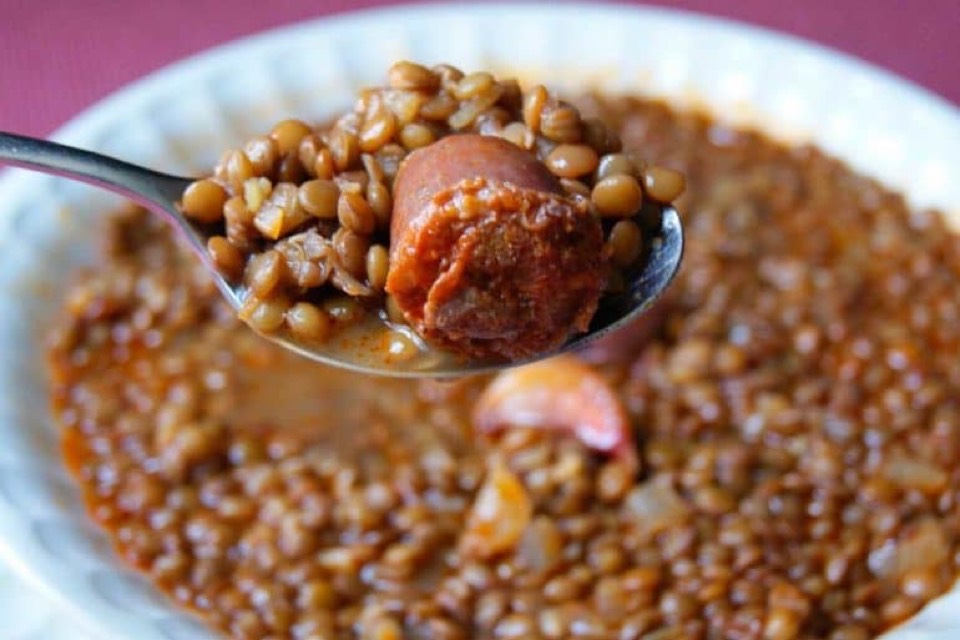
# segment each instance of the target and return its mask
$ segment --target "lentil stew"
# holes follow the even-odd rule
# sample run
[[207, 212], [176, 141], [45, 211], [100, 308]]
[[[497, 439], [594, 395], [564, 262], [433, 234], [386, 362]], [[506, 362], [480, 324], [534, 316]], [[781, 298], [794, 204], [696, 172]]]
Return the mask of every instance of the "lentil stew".
[[624, 412], [634, 460], [570, 431], [508, 424], [482, 429], [474, 408], [491, 406], [487, 377], [447, 383], [370, 379], [308, 363], [261, 340], [238, 322], [190, 256], [176, 247], [167, 231], [135, 212], [112, 221], [102, 266], [80, 277], [67, 299], [65, 318], [50, 340], [49, 360], [66, 459], [84, 493], [92, 517], [110, 534], [119, 554], [179, 603], [231, 638], [490, 639], [504, 638], [866, 640], [902, 621], [950, 587], [960, 570], [960, 239], [936, 212], [909, 210], [900, 197], [811, 147], [791, 147], [644, 99], [585, 97], [576, 103], [587, 117], [601, 117], [629, 145], [690, 178], [679, 206], [687, 215], [688, 250], [681, 273], [637, 345], [627, 340], [591, 354], [591, 384], [609, 391], [590, 395], [599, 412]]

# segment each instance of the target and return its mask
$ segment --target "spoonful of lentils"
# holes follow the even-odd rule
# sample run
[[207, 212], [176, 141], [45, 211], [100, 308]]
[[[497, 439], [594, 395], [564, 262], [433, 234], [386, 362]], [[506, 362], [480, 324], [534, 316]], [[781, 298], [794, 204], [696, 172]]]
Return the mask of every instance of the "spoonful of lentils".
[[672, 204], [684, 190], [684, 176], [672, 170], [647, 164], [636, 151], [624, 150], [616, 133], [538, 85], [522, 90], [516, 79], [498, 79], [488, 72], [465, 73], [447, 64], [431, 68], [402, 61], [389, 68], [387, 85], [362, 91], [353, 109], [330, 125], [317, 128], [292, 118], [224, 153], [208, 177], [175, 177], [88, 151], [0, 131], [0, 161], [84, 181], [118, 193], [165, 217], [204, 261], [228, 302], [253, 330], [305, 356], [333, 365], [369, 373], [399, 376], [456, 376], [525, 363], [577, 348], [628, 324], [646, 311], [673, 280], [683, 253], [683, 226]]

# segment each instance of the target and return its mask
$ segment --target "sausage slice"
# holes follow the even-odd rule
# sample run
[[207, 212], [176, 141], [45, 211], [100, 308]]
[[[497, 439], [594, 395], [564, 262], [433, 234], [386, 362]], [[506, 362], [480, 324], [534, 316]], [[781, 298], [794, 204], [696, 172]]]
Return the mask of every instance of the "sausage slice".
[[503, 139], [467, 134], [449, 136], [410, 154], [402, 163], [394, 183], [394, 208], [391, 223], [391, 263], [386, 285], [408, 322], [428, 341], [475, 359], [518, 360], [558, 348], [574, 333], [585, 331], [597, 307], [605, 279], [605, 264], [601, 256], [603, 236], [600, 222], [585, 204], [566, 197], [555, 177], [533, 155]]

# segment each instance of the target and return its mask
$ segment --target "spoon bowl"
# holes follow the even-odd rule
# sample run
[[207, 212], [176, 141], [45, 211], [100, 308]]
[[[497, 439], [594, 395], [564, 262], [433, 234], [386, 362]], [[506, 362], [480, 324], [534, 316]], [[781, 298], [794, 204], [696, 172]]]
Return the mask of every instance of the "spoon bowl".
[[[527, 363], [560, 353], [578, 349], [625, 326], [646, 312], [667, 288], [676, 274], [682, 258], [684, 241], [683, 227], [678, 213], [673, 207], [665, 206], [662, 210], [660, 225], [650, 242], [649, 256], [644, 266], [631, 280], [623, 293], [603, 297], [586, 333], [573, 337], [558, 350], [521, 361], [503, 362], [462, 360], [435, 349], [409, 366], [372, 355], [372, 349], [363, 348], [357, 335], [334, 336], [325, 344], [305, 344], [280, 334], [265, 337], [299, 354], [322, 363], [363, 373], [399, 377], [452, 377], [487, 372]], [[178, 205], [183, 193], [195, 179], [170, 175], [101, 154], [45, 140], [0, 131], [0, 162], [11, 165], [61, 176], [98, 186], [134, 201], [171, 224], [193, 252], [200, 258], [227, 302], [235, 309], [239, 309], [245, 296], [243, 288], [230, 282], [215, 267], [207, 250], [208, 234], [183, 214]]]

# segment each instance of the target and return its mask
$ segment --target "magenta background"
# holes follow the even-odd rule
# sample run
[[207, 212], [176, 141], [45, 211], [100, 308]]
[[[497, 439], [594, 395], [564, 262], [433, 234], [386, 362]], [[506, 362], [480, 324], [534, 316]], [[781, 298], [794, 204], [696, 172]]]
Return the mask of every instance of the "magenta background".
[[[47, 134], [93, 102], [143, 74], [227, 40], [291, 22], [361, 8], [398, 3], [390, 0], [151, 0], [0, 0], [0, 129], [35, 135]], [[668, 0], [650, 3], [728, 17], [794, 34], [849, 52], [888, 69], [960, 105], [960, 0]]]

